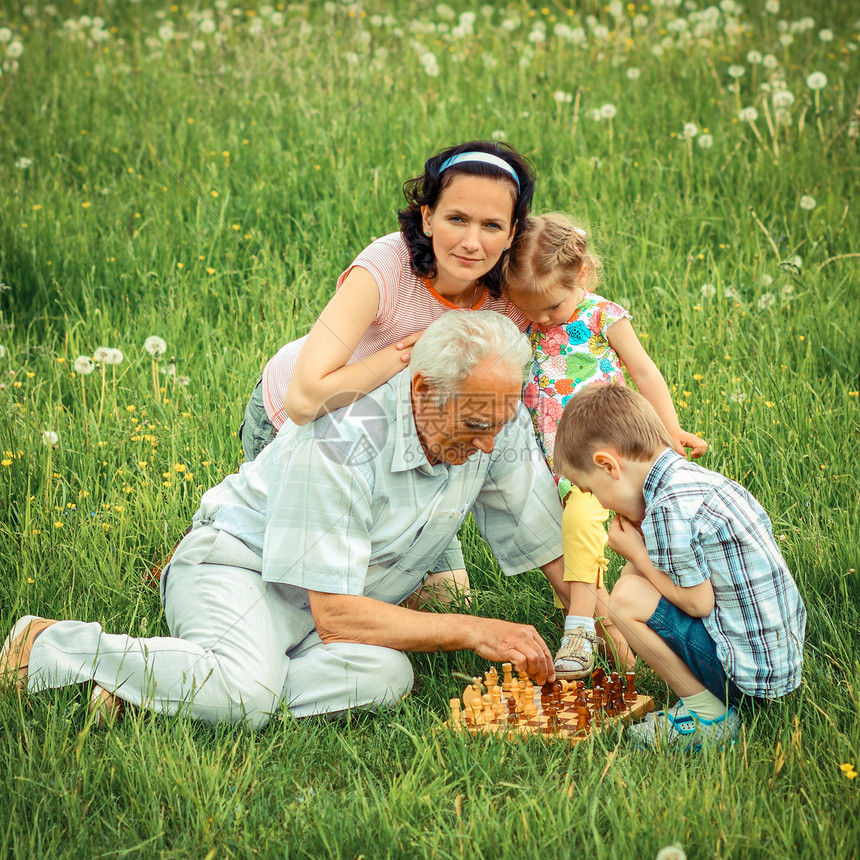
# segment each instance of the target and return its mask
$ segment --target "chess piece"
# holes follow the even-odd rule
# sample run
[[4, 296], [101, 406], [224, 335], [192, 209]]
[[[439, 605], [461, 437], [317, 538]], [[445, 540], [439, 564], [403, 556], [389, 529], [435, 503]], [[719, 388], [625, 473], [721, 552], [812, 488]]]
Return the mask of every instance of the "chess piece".
[[513, 679], [512, 672], [512, 664], [508, 662], [502, 663], [503, 679], [502, 687], [503, 691], [508, 692], [511, 687], [511, 683]]
[[496, 714], [493, 707], [491, 694], [487, 693], [482, 698], [484, 723], [487, 725], [493, 724], [497, 722], [496, 718]]
[[625, 676], [626, 678], [626, 688], [624, 696], [625, 701], [629, 703], [633, 703], [636, 701], [638, 694], [635, 688], [635, 672], [627, 672]]
[[458, 726], [462, 724], [461, 701], [459, 697], [456, 698], [452, 698], [449, 702], [451, 711], [451, 720], [452, 726]]

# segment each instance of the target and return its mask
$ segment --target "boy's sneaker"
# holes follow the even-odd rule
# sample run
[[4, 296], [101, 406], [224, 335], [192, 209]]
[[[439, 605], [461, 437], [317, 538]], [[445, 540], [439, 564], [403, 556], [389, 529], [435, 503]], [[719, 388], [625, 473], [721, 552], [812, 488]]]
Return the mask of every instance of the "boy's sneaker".
[[643, 722], [628, 729], [628, 734], [638, 748], [657, 748], [690, 751], [698, 751], [705, 745], [718, 748], [735, 740], [739, 734], [741, 722], [738, 712], [734, 707], [730, 707], [725, 715], [712, 720], [701, 718], [679, 703], [680, 707], [667, 711], [658, 712], [652, 720]]
[[693, 717], [692, 713], [687, 707], [681, 698], [673, 707], [658, 711], [652, 711], [647, 714], [644, 719], [645, 722], [652, 722], [658, 718], [663, 719], [670, 715], [676, 720], [688, 717]]
[[[559, 650], [554, 659], [554, 667], [556, 678], [566, 680], [573, 680], [585, 677], [591, 673], [594, 667], [595, 655], [598, 645], [602, 645], [602, 639], [598, 638], [595, 633], [580, 626], [564, 633]], [[586, 646], [586, 642], [590, 643], [591, 647]]]

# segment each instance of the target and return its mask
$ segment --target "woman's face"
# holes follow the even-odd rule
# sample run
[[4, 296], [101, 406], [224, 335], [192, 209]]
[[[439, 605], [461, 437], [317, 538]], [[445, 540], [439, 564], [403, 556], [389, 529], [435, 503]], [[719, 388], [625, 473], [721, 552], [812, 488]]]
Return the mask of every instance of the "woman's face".
[[458, 173], [442, 192], [434, 208], [422, 207], [423, 230], [431, 237], [436, 263], [435, 289], [451, 295], [473, 287], [476, 280], [487, 274], [498, 262], [504, 249], [510, 246], [515, 230], [513, 220], [514, 202], [511, 183], [504, 180]]

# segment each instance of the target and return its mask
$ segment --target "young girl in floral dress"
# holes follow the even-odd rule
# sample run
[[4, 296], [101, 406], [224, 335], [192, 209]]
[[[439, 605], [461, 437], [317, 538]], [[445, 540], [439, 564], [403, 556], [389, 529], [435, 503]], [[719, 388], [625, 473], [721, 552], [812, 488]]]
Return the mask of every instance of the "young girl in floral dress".
[[[505, 272], [505, 294], [531, 322], [529, 333], [533, 349], [532, 367], [524, 389], [524, 401], [532, 416], [536, 437], [552, 470], [556, 429], [566, 403], [584, 386], [597, 382], [623, 384], [625, 368], [640, 392], [651, 402], [666, 427], [679, 454], [689, 447], [693, 458], [703, 455], [708, 443], [681, 429], [666, 381], [641, 344], [630, 323], [630, 315], [624, 308], [591, 291], [597, 281], [598, 259], [587, 250], [586, 232], [564, 215], [554, 213], [531, 218], [517, 237], [516, 254], [509, 259]], [[565, 582], [569, 582], [569, 608], [562, 642], [555, 661], [556, 676], [565, 679], [581, 678], [592, 671], [597, 640], [594, 617], [596, 610], [606, 608], [602, 578], [608, 563], [605, 554], [607, 513], [591, 494], [585, 494], [556, 474], [565, 509], [561, 520], [565, 567]], [[622, 631], [607, 629], [622, 664], [631, 660]]]

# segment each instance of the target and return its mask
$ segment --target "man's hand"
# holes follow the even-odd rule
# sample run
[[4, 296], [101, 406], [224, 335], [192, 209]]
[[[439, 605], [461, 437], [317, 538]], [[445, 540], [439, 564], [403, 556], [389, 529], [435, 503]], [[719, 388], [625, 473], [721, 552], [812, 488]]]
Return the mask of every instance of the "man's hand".
[[473, 650], [480, 656], [495, 662], [511, 662], [517, 671], [524, 671], [538, 685], [555, 679], [552, 656], [546, 645], [534, 626], [493, 619], [482, 618], [474, 631], [475, 639]]
[[608, 535], [608, 546], [616, 553], [640, 568], [643, 557], [648, 560], [647, 550], [644, 540], [640, 531], [632, 522], [622, 515], [616, 514], [611, 523]]

